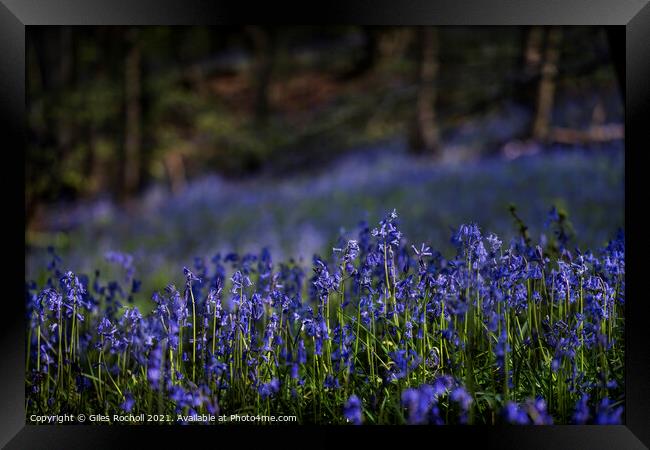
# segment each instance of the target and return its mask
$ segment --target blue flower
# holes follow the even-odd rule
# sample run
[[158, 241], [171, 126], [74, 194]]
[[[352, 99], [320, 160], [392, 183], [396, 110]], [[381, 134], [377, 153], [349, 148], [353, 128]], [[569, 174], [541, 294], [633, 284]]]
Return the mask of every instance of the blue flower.
[[389, 355], [394, 363], [392, 368], [388, 371], [388, 377], [390, 381], [397, 380], [405, 377], [421, 363], [421, 359], [414, 350], [405, 351], [407, 350], [397, 350], [397, 351], [389, 353]]
[[511, 424], [526, 425], [530, 423], [530, 421], [527, 414], [516, 402], [508, 401], [504, 409], [505, 420]]
[[437, 397], [435, 389], [429, 385], [421, 385], [418, 389], [410, 388], [402, 392], [401, 400], [403, 405], [408, 409], [408, 424], [425, 424], [430, 418], [431, 412]]
[[304, 364], [307, 362], [307, 358], [304, 340], [300, 339], [298, 343], [297, 360], [298, 364]]
[[361, 425], [363, 417], [362, 416], [362, 405], [361, 401], [357, 396], [357, 395], [352, 394], [344, 405], [343, 414], [347, 421], [355, 425]]
[[621, 406], [614, 408], [612, 407], [610, 399], [604, 398], [599, 405], [596, 414], [595, 423], [599, 425], [617, 425], [622, 423], [622, 419], [623, 407]]
[[121, 404], [120, 407], [126, 412], [131, 412], [135, 404], [135, 400], [131, 393], [129, 392], [125, 392], [124, 396], [124, 400]]
[[458, 386], [451, 392], [450, 397], [451, 400], [458, 403], [462, 411], [468, 411], [473, 401], [472, 397], [469, 394], [462, 386]]
[[280, 382], [277, 378], [273, 378], [270, 382], [259, 385], [258, 391], [262, 399], [266, 399], [274, 395], [279, 392], [280, 386]]
[[252, 286], [252, 282], [248, 276], [242, 274], [239, 270], [234, 273], [232, 277], [231, 276], [232, 286], [231, 293], [235, 294], [239, 294], [244, 288]]
[[186, 267], [183, 268], [184, 275], [188, 284], [194, 281], [196, 281], [200, 282], [201, 280], [199, 277], [194, 274], [191, 270]]
[[158, 389], [161, 381], [163, 368], [161, 367], [162, 351], [161, 345], [157, 345], [150, 353], [147, 371], [147, 378], [153, 389]]
[[341, 387], [338, 378], [332, 375], [328, 374], [325, 379], [323, 384], [324, 388], [334, 389], [338, 389]]
[[528, 400], [526, 403], [528, 414], [531, 418], [534, 425], [553, 425], [553, 420], [551, 416], [547, 410], [547, 405], [544, 399], [538, 398], [534, 400]]
[[588, 403], [589, 398], [589, 394], [583, 394], [576, 404], [575, 411], [573, 417], [573, 422], [577, 424], [585, 424], [589, 420], [590, 414]]

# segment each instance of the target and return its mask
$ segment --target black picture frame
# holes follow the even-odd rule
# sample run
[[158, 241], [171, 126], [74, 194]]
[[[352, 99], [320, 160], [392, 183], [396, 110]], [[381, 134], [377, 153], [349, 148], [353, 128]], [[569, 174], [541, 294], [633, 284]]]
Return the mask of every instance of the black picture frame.
[[639, 449], [650, 447], [650, 328], [647, 324], [648, 300], [643, 297], [643, 263], [647, 241], [643, 219], [638, 218], [646, 200], [642, 185], [644, 166], [641, 161], [649, 137], [647, 121], [650, 99], [650, 7], [647, 0], [504, 0], [440, 1], [412, 0], [401, 2], [391, 0], [331, 2], [288, 4], [194, 0], [0, 0], [0, 102], [4, 174], [2, 178], [6, 220], [14, 220], [18, 228], [22, 224], [20, 186], [24, 186], [25, 142], [25, 33], [28, 26], [53, 25], [208, 25], [255, 23], [363, 24], [378, 25], [611, 25], [610, 42], [619, 47], [618, 72], [621, 80], [625, 79], [626, 179], [625, 208], [627, 253], [626, 284], [626, 400], [625, 425], [610, 426], [414, 427], [298, 427], [275, 429], [271, 427], [181, 427], [52, 425], [48, 426], [26, 425], [24, 388], [24, 291], [17, 279], [24, 274], [16, 263], [24, 253], [18, 240], [8, 232], [3, 236], [10, 249], [3, 256], [10, 269], [2, 272], [7, 289], [1, 301], [4, 324], [1, 328], [0, 389], [0, 444], [9, 449], [56, 448], [72, 449], [113, 448], [145, 438], [151, 448], [165, 444], [188, 445], [189, 439], [208, 439], [212, 447], [225, 445], [224, 437], [249, 447], [252, 438], [260, 438], [283, 445], [320, 446], [344, 445], [353, 437], [377, 440], [376, 445], [461, 445], [472, 441], [478, 448]]

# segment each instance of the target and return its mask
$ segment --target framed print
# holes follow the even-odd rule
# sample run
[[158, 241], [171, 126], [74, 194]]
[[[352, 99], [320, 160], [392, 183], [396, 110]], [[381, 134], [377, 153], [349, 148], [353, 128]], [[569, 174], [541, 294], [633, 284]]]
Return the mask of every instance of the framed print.
[[650, 8], [645, 1], [500, 2], [432, 2], [256, 6], [218, 2], [1, 1], [2, 64], [0, 74], [6, 140], [8, 219], [23, 225], [24, 245], [7, 238], [11, 251], [25, 258], [22, 274], [10, 252], [3, 335], [1, 443], [9, 449], [115, 447], [137, 438], [186, 445], [187, 439], [227, 439], [329, 446], [357, 438], [402, 445], [416, 439], [441, 445], [472, 444], [496, 448], [648, 448], [648, 334], [643, 296], [643, 222], [632, 215], [641, 209], [648, 68]]

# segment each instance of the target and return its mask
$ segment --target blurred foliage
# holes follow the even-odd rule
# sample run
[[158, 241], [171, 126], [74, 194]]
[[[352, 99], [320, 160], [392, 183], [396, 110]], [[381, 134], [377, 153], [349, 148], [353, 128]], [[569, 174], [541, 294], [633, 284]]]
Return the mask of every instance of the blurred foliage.
[[[259, 173], [277, 174], [323, 166], [350, 149], [407, 133], [414, 117], [417, 94], [418, 36], [414, 27], [339, 27], [37, 27], [28, 29], [27, 69], [29, 129], [26, 193], [28, 223], [32, 224], [39, 205], [104, 196], [125, 200], [155, 182], [169, 183], [172, 190], [181, 189], [192, 176], [213, 172], [230, 178]], [[436, 119], [447, 144], [472, 116], [502, 113], [506, 102], [517, 99], [528, 27], [441, 27], [439, 36]], [[565, 29], [557, 85], [570, 95], [581, 96], [611, 87], [616, 81], [603, 28], [575, 27]], [[494, 152], [509, 139], [516, 139], [527, 132], [525, 127], [493, 138], [481, 137], [478, 152]], [[585, 113], [560, 113], [553, 119], [574, 126], [584, 120]], [[609, 120], [622, 120], [622, 105], [614, 103], [605, 105]], [[125, 182], [129, 166], [136, 171], [135, 191]], [[126, 151], [129, 140], [135, 155]], [[534, 103], [522, 107], [534, 111]]]

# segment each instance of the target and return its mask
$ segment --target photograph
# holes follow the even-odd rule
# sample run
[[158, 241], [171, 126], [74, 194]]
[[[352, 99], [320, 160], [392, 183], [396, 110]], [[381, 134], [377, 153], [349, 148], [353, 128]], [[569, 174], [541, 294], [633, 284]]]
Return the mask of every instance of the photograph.
[[27, 425], [283, 425], [404, 426], [415, 425], [626, 425], [626, 219], [625, 68], [626, 45], [611, 26], [284, 25], [100, 26], [51, 25], [25, 28], [25, 155], [24, 420]]

